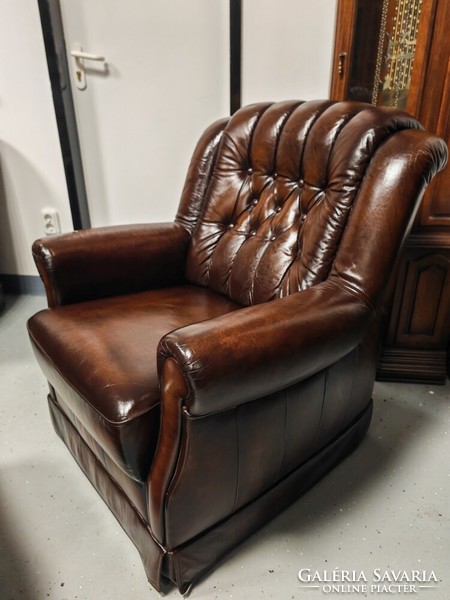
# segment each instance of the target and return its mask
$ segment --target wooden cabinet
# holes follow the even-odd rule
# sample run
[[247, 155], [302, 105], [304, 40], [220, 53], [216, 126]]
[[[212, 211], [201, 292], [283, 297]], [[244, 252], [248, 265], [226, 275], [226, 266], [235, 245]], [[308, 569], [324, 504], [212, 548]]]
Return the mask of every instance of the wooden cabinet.
[[[450, 2], [446, 0], [338, 0], [338, 4], [331, 95], [333, 99], [353, 99], [400, 107], [417, 117], [426, 129], [436, 132], [450, 145], [450, 36], [448, 32], [450, 21]], [[392, 306], [379, 362], [377, 377], [381, 380], [445, 383], [449, 360], [450, 306], [450, 168], [448, 167], [435, 178], [425, 194], [411, 234], [407, 240], [396, 283]]]

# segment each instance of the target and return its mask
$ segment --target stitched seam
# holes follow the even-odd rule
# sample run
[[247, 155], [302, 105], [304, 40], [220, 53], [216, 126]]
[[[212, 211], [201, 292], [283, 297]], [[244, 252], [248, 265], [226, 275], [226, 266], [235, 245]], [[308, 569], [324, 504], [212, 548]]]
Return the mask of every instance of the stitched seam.
[[323, 394], [321, 412], [319, 419], [319, 421], [317, 431], [315, 438], [314, 445], [313, 444], [314, 451], [316, 451], [320, 433], [322, 428], [322, 424], [325, 405], [325, 400], [326, 396], [327, 386], [328, 368], [324, 375]]
[[359, 346], [357, 346], [356, 349], [355, 363], [353, 369], [352, 382], [350, 392], [347, 401], [345, 409], [343, 412], [343, 414], [340, 425], [339, 430], [340, 431], [344, 425], [346, 420], [347, 414], [349, 410], [351, 403], [353, 395], [354, 385], [355, 387], [356, 373], [358, 364], [359, 356]]
[[236, 477], [235, 492], [235, 496], [232, 511], [233, 514], [237, 508], [238, 494], [239, 490], [240, 470], [240, 455], [239, 448], [240, 450], [239, 437], [238, 412], [239, 412], [237, 407], [235, 410], [235, 415], [236, 437], [236, 452], [237, 462]]
[[280, 462], [276, 478], [275, 483], [279, 481], [284, 460], [285, 456], [287, 439], [287, 425], [288, 403], [288, 392], [286, 387], [284, 393], [284, 429], [283, 446], [280, 459]]
[[[190, 447], [190, 436], [186, 434], [187, 426], [187, 418], [182, 419], [177, 444], [176, 458], [172, 467], [172, 471], [168, 479], [166, 488], [162, 498], [163, 502], [162, 511], [163, 528], [164, 543], [167, 543], [167, 519], [168, 507], [170, 500], [175, 494], [181, 482], [181, 477], [176, 477], [178, 472], [183, 473]], [[183, 407], [183, 412], [187, 412], [185, 407]]]

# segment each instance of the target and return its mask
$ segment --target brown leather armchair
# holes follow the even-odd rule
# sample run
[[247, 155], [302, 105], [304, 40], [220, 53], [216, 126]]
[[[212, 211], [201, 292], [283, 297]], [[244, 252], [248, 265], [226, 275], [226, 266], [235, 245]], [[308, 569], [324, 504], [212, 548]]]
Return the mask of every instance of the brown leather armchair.
[[290, 102], [251, 105], [209, 127], [196, 146], [175, 223], [98, 228], [40, 240], [33, 245], [33, 253], [46, 288], [49, 308], [29, 319], [29, 331], [38, 362], [50, 384], [49, 407], [56, 431], [138, 548], [150, 581], [158, 590], [164, 580], [172, 580], [182, 593], [226, 552], [283, 509], [357, 446], [369, 426], [381, 315], [385, 304], [387, 283], [425, 187], [447, 159], [443, 141], [424, 132], [413, 118], [396, 110], [375, 108], [359, 103], [322, 101]]

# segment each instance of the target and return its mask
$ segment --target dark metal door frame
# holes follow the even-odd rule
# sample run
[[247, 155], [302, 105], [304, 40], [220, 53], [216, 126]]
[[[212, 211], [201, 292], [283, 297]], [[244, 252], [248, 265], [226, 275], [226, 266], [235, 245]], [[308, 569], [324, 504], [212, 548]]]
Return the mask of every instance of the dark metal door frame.
[[[58, 130], [68, 192], [74, 230], [87, 228], [91, 226], [79, 139], [73, 98], [70, 83], [70, 77], [60, 5], [59, 0], [38, 0], [41, 22]], [[241, 105], [241, 66], [242, 48], [241, 44], [242, 26], [242, 0], [229, 0], [230, 28], [230, 114], [234, 113]]]
[[241, 75], [242, 53], [242, 0], [230, 0], [230, 115], [234, 114], [241, 106]]
[[43, 35], [58, 130], [68, 192], [74, 230], [90, 227], [90, 220], [77, 126], [73, 98], [70, 85], [70, 77], [65, 45], [64, 34], [59, 0], [38, 0]]

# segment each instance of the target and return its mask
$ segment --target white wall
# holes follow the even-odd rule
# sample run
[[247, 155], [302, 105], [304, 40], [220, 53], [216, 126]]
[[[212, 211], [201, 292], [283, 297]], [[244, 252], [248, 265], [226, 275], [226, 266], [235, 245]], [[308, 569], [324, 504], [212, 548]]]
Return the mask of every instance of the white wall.
[[266, 100], [303, 99], [329, 98], [329, 90], [337, 0], [257, 0], [243, 0], [243, 49], [242, 90], [243, 104]]
[[31, 243], [44, 234], [40, 212], [42, 207], [51, 206], [59, 211], [62, 229], [68, 232], [72, 227], [69, 204], [65, 181], [39, 17], [37, 0], [1, 0], [0, 5], [0, 274], [37, 275], [31, 255]]

